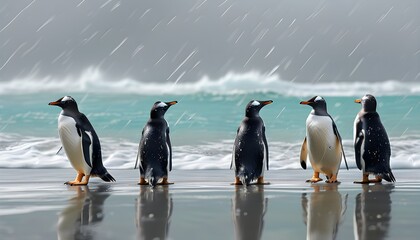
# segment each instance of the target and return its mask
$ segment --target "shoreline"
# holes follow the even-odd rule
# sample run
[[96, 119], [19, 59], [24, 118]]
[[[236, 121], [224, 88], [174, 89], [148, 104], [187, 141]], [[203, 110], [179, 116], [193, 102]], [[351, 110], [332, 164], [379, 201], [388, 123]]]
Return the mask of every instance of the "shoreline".
[[89, 186], [77, 187], [65, 186], [64, 182], [74, 178], [75, 173], [73, 169], [0, 169], [2, 180], [0, 184], [0, 234], [3, 239], [25, 239], [28, 235], [35, 239], [73, 239], [75, 235], [82, 238], [115, 239], [119, 237], [126, 239], [141, 239], [157, 237], [161, 239], [233, 239], [258, 233], [262, 239], [274, 239], [283, 238], [300, 239], [321, 234], [330, 238], [334, 228], [337, 239], [354, 239], [356, 234], [361, 238], [371, 238], [380, 236], [384, 239], [416, 239], [420, 231], [416, 226], [420, 219], [420, 210], [417, 205], [420, 194], [420, 181], [417, 177], [417, 170], [393, 170], [397, 181], [394, 185], [389, 183], [362, 185], [352, 183], [361, 177], [361, 172], [353, 169], [340, 171], [339, 176], [340, 184], [304, 183], [313, 173], [309, 170], [272, 170], [265, 172], [265, 179], [271, 184], [262, 186], [232, 186], [234, 171], [226, 170], [173, 170], [168, 177], [173, 185], [153, 188], [137, 185], [139, 174], [138, 170], [109, 170], [118, 182], [106, 183], [97, 178], [92, 178]]

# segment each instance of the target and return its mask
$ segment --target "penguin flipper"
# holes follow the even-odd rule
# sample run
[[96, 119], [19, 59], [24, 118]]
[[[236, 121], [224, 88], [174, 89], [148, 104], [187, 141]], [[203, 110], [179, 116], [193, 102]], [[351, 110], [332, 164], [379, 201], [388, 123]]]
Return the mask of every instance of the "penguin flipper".
[[142, 131], [142, 135], [138, 148], [138, 152], [136, 157], [136, 161], [134, 169], [136, 169], [138, 162], [140, 161], [139, 167], [140, 171], [140, 172], [144, 172], [142, 161], [141, 153], [142, 149], [142, 143], [144, 136], [144, 128]]
[[337, 127], [333, 119], [331, 118], [333, 125], [333, 129], [335, 136], [336, 134], [337, 139], [339, 142], [342, 152], [342, 153], [346, 167], [347, 170], [349, 170], [349, 169], [346, 158], [343, 146], [342, 141], [341, 135], [340, 135]]
[[84, 159], [88, 166], [92, 168], [92, 151], [93, 151], [92, 147], [92, 143], [93, 141], [91, 132], [82, 130], [81, 132], [81, 136], [82, 140], [81, 142]]
[[[234, 168], [235, 166], [235, 159], [236, 151], [235, 144], [236, 146], [235, 141], [233, 145], [232, 157], [230, 167], [231, 170], [233, 167], [234, 171], [236, 168]], [[237, 130], [237, 135], [239, 132], [239, 127]]]
[[265, 133], [265, 127], [263, 127], [262, 131], [262, 135], [263, 139], [264, 147], [265, 154], [264, 155], [266, 163], [266, 169], [269, 170], [269, 154], [267, 141]]
[[356, 125], [355, 129], [355, 141], [354, 145], [355, 151], [355, 156], [356, 164], [359, 170], [362, 170], [361, 157], [362, 157], [361, 154], [362, 150], [361, 148], [364, 141], [364, 134], [362, 130], [362, 124], [360, 120]]
[[172, 150], [171, 143], [169, 135], [169, 126], [166, 131], [166, 143], [168, 150], [169, 153], [168, 157], [168, 161], [169, 171], [173, 170], [172, 169]]
[[302, 168], [305, 169], [306, 169], [307, 165], [307, 163], [306, 165], [308, 153], [307, 144], [307, 138], [305, 137], [301, 147], [300, 158], [300, 163]]

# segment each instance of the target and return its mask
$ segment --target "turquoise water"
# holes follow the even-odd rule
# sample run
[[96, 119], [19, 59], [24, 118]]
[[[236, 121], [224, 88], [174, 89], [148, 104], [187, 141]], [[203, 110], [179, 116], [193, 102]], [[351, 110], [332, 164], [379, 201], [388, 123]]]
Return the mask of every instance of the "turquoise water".
[[[174, 148], [174, 168], [187, 169], [224, 169], [229, 167], [233, 140], [238, 126], [244, 115], [244, 108], [251, 99], [267, 100], [272, 99], [274, 103], [262, 109], [261, 114], [266, 126], [266, 133], [269, 144], [271, 159], [270, 167], [277, 169], [292, 168], [299, 168], [298, 159], [301, 142], [305, 135], [305, 120], [311, 109], [307, 106], [298, 105], [300, 101], [310, 97], [285, 96], [278, 93], [252, 93], [220, 94], [200, 93], [180, 95], [172, 94], [153, 95], [118, 93], [98, 93], [92, 94], [76, 93], [71, 95], [78, 101], [80, 111], [86, 114], [95, 128], [101, 140], [106, 165], [112, 168], [132, 168], [134, 162], [141, 131], [149, 116], [150, 108], [156, 100], [170, 101], [176, 99], [179, 103], [168, 110], [166, 117], [171, 129], [171, 136]], [[57, 119], [60, 109], [56, 107], [48, 106], [48, 102], [56, 100], [68, 93], [31, 93], [16, 95], [0, 94], [0, 167], [23, 167], [28, 168], [51, 167], [69, 167], [64, 153], [55, 154], [60, 147], [57, 131]], [[393, 154], [392, 166], [402, 168], [420, 167], [420, 162], [417, 150], [420, 145], [420, 128], [417, 123], [420, 116], [420, 96], [378, 96], [378, 111], [391, 139]], [[355, 96], [324, 96], [327, 102], [330, 115], [334, 118], [344, 140], [345, 150], [351, 167], [355, 167], [353, 156], [352, 141], [354, 117], [360, 109], [360, 105], [354, 103]]]
[[[80, 111], [86, 114], [94, 126], [99, 135], [103, 137], [115, 137], [135, 141], [138, 137], [144, 124], [149, 117], [150, 109], [154, 102], [160, 100], [164, 101], [175, 100], [179, 102], [167, 112], [166, 118], [170, 126], [173, 137], [179, 138], [191, 143], [226, 140], [235, 136], [236, 130], [244, 115], [244, 109], [247, 103], [253, 99], [265, 100], [272, 99], [274, 103], [262, 109], [261, 114], [267, 129], [267, 134], [270, 139], [278, 141], [294, 141], [303, 138], [305, 131], [305, 120], [311, 109], [307, 106], [299, 105], [299, 102], [308, 98], [289, 97], [281, 96], [274, 93], [248, 94], [226, 95], [199, 94], [180, 96], [175, 95], [155, 96], [116, 94], [72, 94], [78, 103]], [[0, 96], [0, 128], [2, 133], [13, 133], [23, 135], [48, 137], [56, 133], [56, 123], [60, 108], [48, 106], [48, 102], [53, 101], [66, 94], [53, 94], [9, 95]], [[420, 133], [420, 128], [416, 120], [420, 118], [420, 96], [378, 96], [379, 112], [390, 137], [397, 137]], [[325, 97], [330, 115], [334, 118], [344, 139], [352, 139], [354, 117], [360, 109], [360, 105], [354, 103], [355, 97]]]

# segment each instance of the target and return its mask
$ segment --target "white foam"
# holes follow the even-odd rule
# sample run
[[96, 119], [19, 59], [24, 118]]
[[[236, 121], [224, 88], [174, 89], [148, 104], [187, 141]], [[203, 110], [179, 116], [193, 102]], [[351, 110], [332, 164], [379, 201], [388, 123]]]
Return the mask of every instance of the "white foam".
[[101, 72], [98, 68], [91, 67], [78, 76], [70, 75], [64, 78], [56, 79], [51, 77], [39, 78], [32, 76], [20, 79], [16, 79], [0, 82], [0, 94], [8, 94], [12, 93], [21, 94], [44, 92], [68, 92], [69, 88], [73, 92], [118, 93], [125, 93], [147, 95], [158, 95], [165, 94], [180, 95], [200, 93], [230, 94], [260, 92], [272, 92], [287, 96], [296, 96], [300, 97], [317, 95], [330, 96], [363, 96], [367, 92], [377, 96], [398, 95], [415, 95], [420, 93], [420, 83], [416, 82], [400, 82], [391, 80], [380, 82], [340, 82], [318, 83], [299, 83], [290, 81], [282, 80], [279, 75], [273, 74], [266, 74], [254, 71], [242, 73], [229, 72], [224, 76], [218, 79], [211, 79], [206, 76], [199, 80], [194, 82], [186, 82], [174, 84], [173, 82], [143, 82], [133, 79], [118, 79], [108, 80]]
[[[60, 142], [58, 138], [24, 137], [17, 135], [11, 135], [3, 134], [0, 149], [0, 168], [72, 168], [63, 150], [57, 155], [55, 154], [60, 147]], [[173, 142], [173, 169], [191, 170], [192, 169], [229, 169], [232, 157], [232, 152], [233, 140], [226, 140], [218, 142], [210, 142], [205, 144], [195, 145], [177, 145]], [[113, 169], [130, 169], [134, 168], [138, 146], [138, 142], [130, 142], [123, 139], [115, 139], [105, 138], [101, 140], [104, 165], [108, 168]], [[400, 138], [391, 138], [392, 154], [391, 167], [397, 169], [407, 169], [420, 168], [420, 154], [418, 150], [420, 147], [420, 136], [408, 136]], [[269, 142], [270, 160], [270, 169], [301, 169], [299, 161], [299, 157], [301, 142], [274, 142]], [[354, 159], [353, 141], [349, 139], [344, 141], [344, 147], [349, 168], [357, 168]], [[341, 169], [345, 169], [344, 161], [342, 161]]]

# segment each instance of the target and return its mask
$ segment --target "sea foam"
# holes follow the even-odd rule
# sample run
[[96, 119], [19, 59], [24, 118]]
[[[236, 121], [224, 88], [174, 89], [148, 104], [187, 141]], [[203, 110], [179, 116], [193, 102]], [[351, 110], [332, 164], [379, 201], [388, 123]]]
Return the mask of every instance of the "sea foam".
[[0, 82], [0, 94], [23, 94], [43, 92], [66, 92], [70, 89], [75, 92], [116, 93], [120, 94], [124, 93], [144, 95], [168, 94], [175, 95], [180, 95], [201, 93], [224, 94], [238, 94], [260, 92], [272, 92], [286, 96], [296, 96], [300, 97], [305, 96], [319, 95], [328, 96], [361, 96], [368, 92], [377, 96], [415, 95], [420, 93], [420, 83], [414, 82], [400, 82], [393, 80], [389, 80], [381, 82], [331, 82], [303, 83], [283, 80], [278, 74], [266, 74], [255, 71], [240, 73], [230, 72], [218, 79], [212, 79], [208, 76], [204, 76], [200, 79], [194, 82], [144, 82], [134, 79], [125, 78], [123, 79], [107, 79], [98, 68], [91, 67], [78, 76], [72, 75], [58, 79], [51, 77], [38, 78], [34, 76], [30, 76], [26, 78], [16, 79]]
[[[71, 168], [70, 164], [63, 150], [56, 154], [60, 147], [60, 142], [58, 138], [53, 137], [49, 138], [41, 137], [24, 137], [17, 135], [11, 135], [3, 134], [0, 146], [0, 168]], [[232, 152], [233, 140], [226, 140], [217, 142], [211, 142], [195, 145], [177, 145], [173, 146], [173, 169], [189, 170], [200, 169], [229, 169], [232, 158]], [[138, 143], [127, 141], [123, 139], [119, 139], [103, 138], [101, 141], [104, 165], [110, 169], [133, 169], [137, 155]], [[420, 136], [405, 136], [407, 137], [391, 138], [392, 151], [391, 168], [405, 169], [420, 168], [420, 155], [417, 150], [420, 148]], [[277, 141], [269, 143], [270, 159], [270, 169], [300, 169], [299, 157], [301, 142], [294, 142], [290, 143]], [[344, 140], [344, 147], [348, 163], [350, 168], [356, 168], [356, 164], [354, 158], [353, 141], [349, 140]], [[344, 161], [342, 161], [341, 169], [345, 168]]]

